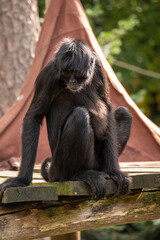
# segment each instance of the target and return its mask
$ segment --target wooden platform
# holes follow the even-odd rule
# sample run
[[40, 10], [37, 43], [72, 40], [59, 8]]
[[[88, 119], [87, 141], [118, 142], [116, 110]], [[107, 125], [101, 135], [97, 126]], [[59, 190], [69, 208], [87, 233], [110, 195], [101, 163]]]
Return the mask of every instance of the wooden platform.
[[[133, 181], [131, 194], [127, 196], [115, 197], [113, 195], [116, 189], [115, 183], [111, 180], [106, 180], [106, 198], [98, 201], [91, 199], [91, 193], [90, 189], [85, 183], [77, 181], [75, 182], [53, 183], [54, 184], [45, 183], [38, 172], [34, 173], [33, 178], [33, 184], [27, 187], [10, 188], [5, 191], [0, 208], [0, 229], [2, 236], [0, 239], [30, 239], [48, 236], [53, 236], [78, 231], [105, 226], [117, 225], [126, 223], [150, 220], [160, 218], [160, 162], [155, 162], [149, 163], [121, 163], [121, 169], [131, 175]], [[6, 178], [16, 176], [18, 171], [0, 171], [0, 183], [2, 183]]]

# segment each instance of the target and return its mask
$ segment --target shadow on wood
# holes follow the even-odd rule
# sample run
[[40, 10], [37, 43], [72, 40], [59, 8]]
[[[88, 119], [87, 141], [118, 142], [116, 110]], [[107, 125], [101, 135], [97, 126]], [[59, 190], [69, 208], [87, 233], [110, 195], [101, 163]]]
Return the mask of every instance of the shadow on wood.
[[81, 237], [80, 232], [74, 232], [76, 233], [71, 233], [57, 236], [51, 237], [51, 240], [81, 240]]

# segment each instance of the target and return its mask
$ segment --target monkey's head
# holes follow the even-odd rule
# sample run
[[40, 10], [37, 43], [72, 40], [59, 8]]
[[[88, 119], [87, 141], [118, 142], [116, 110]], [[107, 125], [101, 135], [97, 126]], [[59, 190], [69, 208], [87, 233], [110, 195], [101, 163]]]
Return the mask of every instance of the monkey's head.
[[82, 90], [87, 85], [91, 83], [94, 72], [96, 55], [95, 54], [85, 43], [79, 40], [67, 39], [65, 39], [61, 44], [58, 49], [55, 55], [55, 60], [56, 68], [58, 72], [58, 77], [60, 81], [63, 81], [65, 85], [70, 91], [74, 92], [78, 92]]

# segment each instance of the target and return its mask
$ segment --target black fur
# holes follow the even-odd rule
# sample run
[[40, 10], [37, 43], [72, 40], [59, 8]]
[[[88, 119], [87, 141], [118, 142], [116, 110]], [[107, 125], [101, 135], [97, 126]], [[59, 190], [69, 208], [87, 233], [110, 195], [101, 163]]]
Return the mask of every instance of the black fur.
[[131, 116], [127, 108], [120, 107], [113, 111], [109, 99], [107, 88], [107, 82], [100, 61], [96, 55], [86, 44], [81, 41], [69, 39], [65, 39], [60, 45], [53, 60], [41, 71], [36, 80], [34, 97], [23, 122], [22, 145], [22, 160], [19, 175], [15, 178], [9, 179], [0, 186], [1, 196], [6, 188], [11, 187], [28, 185], [31, 183], [33, 170], [36, 154], [40, 128], [43, 118], [46, 117], [49, 142], [52, 154], [51, 158], [46, 159], [42, 166], [41, 172], [45, 180], [52, 182], [56, 181], [79, 180], [85, 181], [92, 188], [93, 197], [100, 198], [105, 196], [105, 179], [111, 177], [117, 184], [117, 194], [128, 194], [130, 186], [130, 178], [120, 170], [118, 162], [118, 156], [124, 148], [129, 137], [131, 125]]

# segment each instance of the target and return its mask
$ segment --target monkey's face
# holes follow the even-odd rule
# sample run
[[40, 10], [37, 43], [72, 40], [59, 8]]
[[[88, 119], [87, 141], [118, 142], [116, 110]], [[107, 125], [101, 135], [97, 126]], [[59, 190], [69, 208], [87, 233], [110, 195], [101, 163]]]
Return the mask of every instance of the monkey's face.
[[63, 43], [62, 43], [60, 47], [57, 51], [55, 57], [55, 65], [57, 69], [58, 73], [58, 77], [66, 87], [71, 92], [75, 93], [80, 91], [86, 87], [86, 85], [91, 84], [95, 70], [95, 64], [96, 56], [87, 45], [82, 42], [78, 40], [74, 40], [68, 39]]
[[80, 92], [84, 87], [85, 89], [86, 83], [87, 85], [88, 76], [83, 74], [79, 72], [68, 71], [64, 71], [61, 73], [61, 77], [63, 81], [64, 81], [67, 88], [69, 90], [72, 92], [77, 93], [75, 92]]

